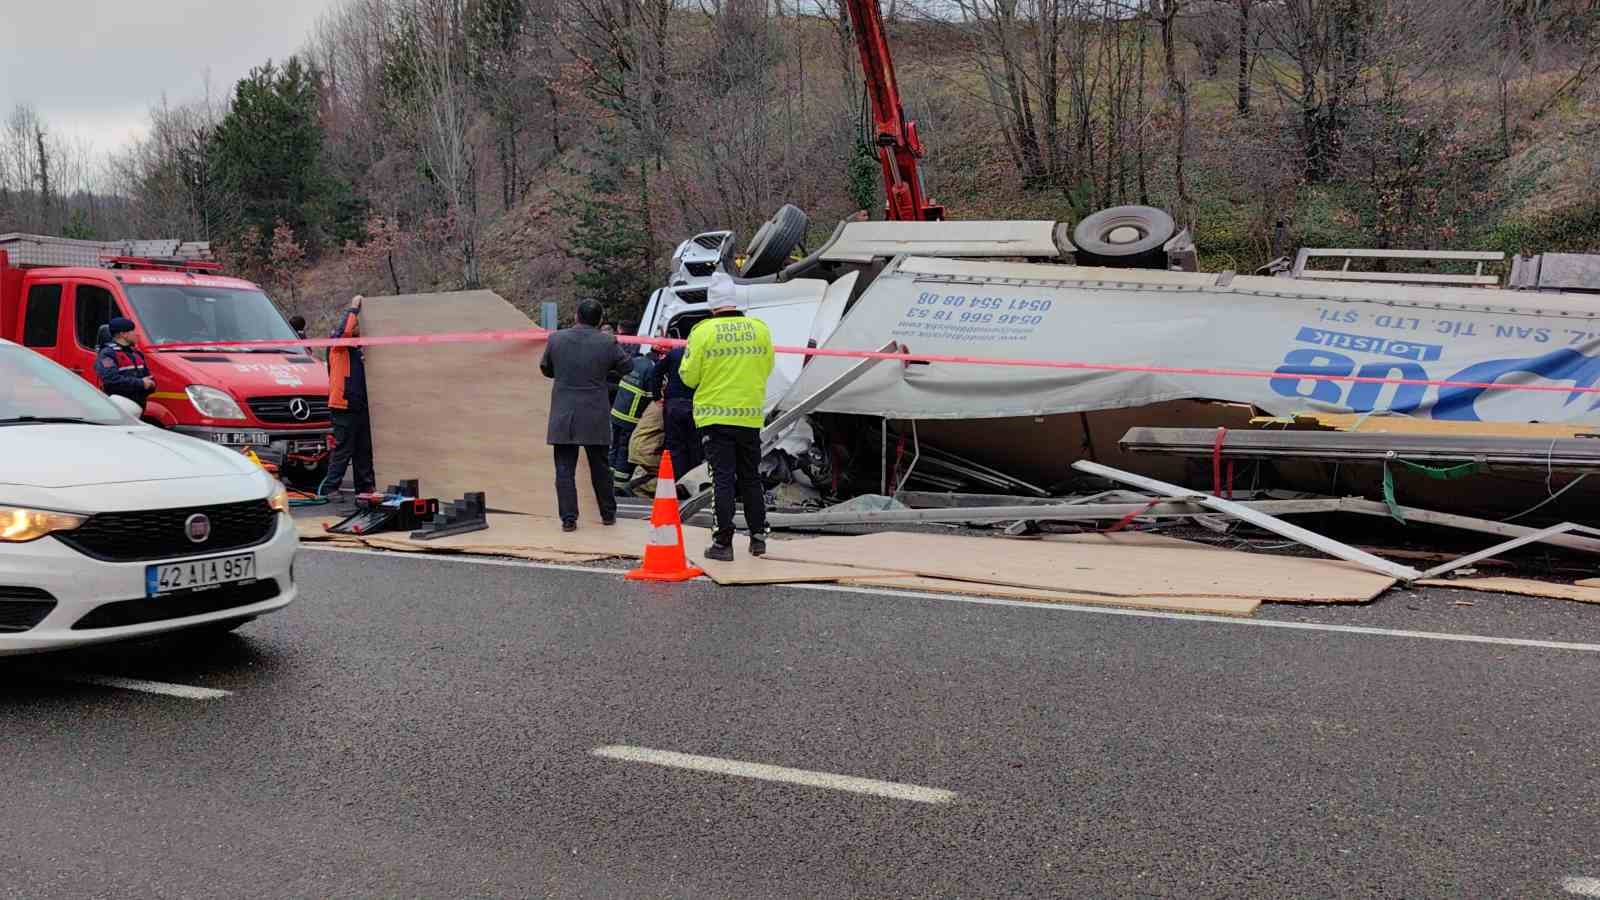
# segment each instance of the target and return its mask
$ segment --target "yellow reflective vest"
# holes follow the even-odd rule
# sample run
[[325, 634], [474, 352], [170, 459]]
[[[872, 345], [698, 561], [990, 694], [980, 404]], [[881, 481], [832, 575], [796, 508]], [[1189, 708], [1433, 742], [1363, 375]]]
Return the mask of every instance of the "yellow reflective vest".
[[696, 426], [727, 425], [760, 429], [764, 422], [763, 412], [767, 380], [774, 366], [774, 352], [770, 331], [764, 322], [742, 315], [723, 315], [704, 320], [695, 326], [689, 337], [679, 374], [684, 384], [695, 390], [693, 411]]

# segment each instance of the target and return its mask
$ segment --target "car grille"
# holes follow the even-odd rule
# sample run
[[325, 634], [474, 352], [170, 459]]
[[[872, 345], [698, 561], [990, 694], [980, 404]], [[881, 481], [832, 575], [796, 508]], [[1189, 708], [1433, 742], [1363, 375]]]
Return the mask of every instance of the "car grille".
[[106, 603], [87, 613], [72, 626], [73, 631], [121, 627], [195, 616], [260, 603], [277, 597], [281, 592], [276, 580], [269, 578], [245, 585], [220, 587], [167, 595], [160, 597]]
[[0, 586], [0, 633], [14, 633], [27, 631], [40, 623], [56, 606], [56, 599], [47, 592], [36, 588]]
[[[277, 527], [277, 513], [263, 500], [202, 507], [95, 514], [76, 530], [57, 533], [56, 538], [76, 550], [98, 560], [114, 562], [144, 561], [215, 553], [257, 545], [271, 539]], [[210, 521], [210, 537], [201, 543], [191, 542], [187, 535], [187, 521], [195, 514], [204, 514]]]
[[708, 277], [715, 273], [716, 266], [716, 262], [686, 262], [684, 264], [685, 269], [692, 275], [696, 277]]
[[[290, 424], [325, 423], [330, 417], [327, 396], [282, 396], [250, 398], [246, 402], [254, 415], [262, 422]], [[298, 418], [290, 411], [293, 400], [300, 400], [306, 403], [309, 411], [305, 418]]]

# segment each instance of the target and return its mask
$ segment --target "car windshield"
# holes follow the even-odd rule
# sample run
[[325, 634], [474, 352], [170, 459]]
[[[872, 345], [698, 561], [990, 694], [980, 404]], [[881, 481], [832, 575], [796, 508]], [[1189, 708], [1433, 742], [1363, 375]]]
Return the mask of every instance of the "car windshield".
[[129, 419], [100, 392], [74, 373], [31, 351], [12, 345], [0, 344], [0, 426], [45, 422], [76, 421], [105, 425], [126, 424]]
[[126, 292], [145, 334], [154, 345], [167, 344], [245, 341], [297, 341], [297, 336], [271, 301], [260, 290], [178, 285], [128, 285]]

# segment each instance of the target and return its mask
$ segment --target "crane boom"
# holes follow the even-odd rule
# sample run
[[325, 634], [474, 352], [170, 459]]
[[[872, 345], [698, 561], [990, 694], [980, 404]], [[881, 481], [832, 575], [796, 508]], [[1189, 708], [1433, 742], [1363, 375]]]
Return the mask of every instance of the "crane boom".
[[887, 219], [901, 221], [935, 221], [943, 219], [945, 209], [926, 196], [918, 161], [925, 154], [914, 122], [907, 119], [897, 86], [894, 68], [877, 0], [845, 0], [855, 34], [872, 111], [875, 148], [882, 168], [885, 186]]

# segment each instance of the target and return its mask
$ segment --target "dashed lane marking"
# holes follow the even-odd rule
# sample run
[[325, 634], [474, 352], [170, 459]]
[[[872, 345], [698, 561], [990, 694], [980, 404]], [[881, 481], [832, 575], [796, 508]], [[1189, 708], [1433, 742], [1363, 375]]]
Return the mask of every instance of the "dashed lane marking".
[[608, 759], [813, 787], [929, 804], [949, 803], [958, 796], [952, 791], [915, 785], [778, 766], [624, 745], [608, 745], [591, 750], [591, 755]]
[[84, 675], [67, 677], [62, 680], [79, 683], [193, 700], [211, 700], [223, 698], [231, 695], [230, 691], [185, 685], [121, 677]]
[[[1405, 638], [1463, 643], [1600, 653], [1600, 644], [1529, 639], [1459, 633], [1431, 632], [1400, 629], [1231, 617], [1197, 613], [1178, 613], [947, 594], [897, 590], [826, 583], [771, 585], [773, 589], [804, 590], [950, 602], [1184, 622]], [[566, 564], [513, 560], [477, 559], [443, 556], [426, 553], [396, 553], [380, 551], [309, 546], [302, 549], [324, 552], [383, 557], [389, 559], [520, 568], [531, 568], [621, 577], [625, 570]]]

